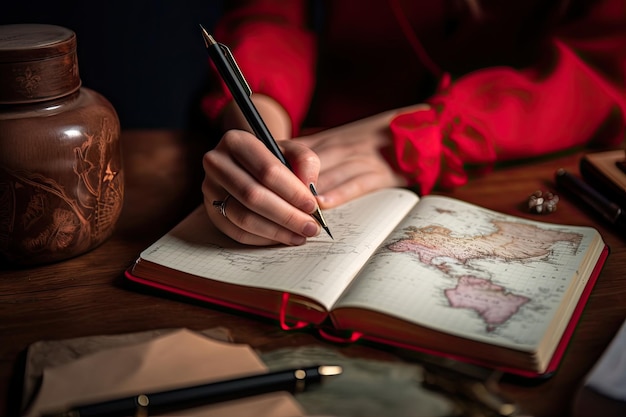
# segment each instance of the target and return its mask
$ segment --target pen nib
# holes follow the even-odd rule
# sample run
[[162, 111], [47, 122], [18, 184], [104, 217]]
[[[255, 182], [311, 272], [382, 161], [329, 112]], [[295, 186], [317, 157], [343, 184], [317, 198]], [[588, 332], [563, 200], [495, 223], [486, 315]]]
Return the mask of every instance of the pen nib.
[[200, 27], [202, 32], [203, 38], [205, 42], [205, 46], [208, 48], [211, 45], [215, 44], [216, 42], [213, 38], [201, 24], [199, 25]]
[[331, 239], [335, 240], [331, 233], [327, 225], [320, 209], [318, 207], [315, 212], [312, 215], [331, 238]]
[[[318, 207], [314, 213], [312, 215], [318, 222], [330, 237], [334, 240], [334, 238], [331, 233], [329, 229], [321, 211]], [[309, 187], [311, 191], [314, 196], [317, 196], [318, 194], [314, 185], [314, 184], [310, 183]]]

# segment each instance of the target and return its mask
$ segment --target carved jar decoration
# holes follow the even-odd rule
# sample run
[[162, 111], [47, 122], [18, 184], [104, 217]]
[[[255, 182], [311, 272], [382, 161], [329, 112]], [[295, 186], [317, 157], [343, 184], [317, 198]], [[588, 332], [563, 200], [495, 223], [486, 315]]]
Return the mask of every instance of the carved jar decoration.
[[84, 253], [96, 247], [110, 236], [122, 208], [124, 188], [119, 139], [120, 129], [118, 116], [111, 104], [99, 93], [81, 86], [76, 51], [77, 40], [74, 31], [59, 26], [32, 24], [0, 25], [0, 260], [3, 264], [32, 265], [62, 260]]

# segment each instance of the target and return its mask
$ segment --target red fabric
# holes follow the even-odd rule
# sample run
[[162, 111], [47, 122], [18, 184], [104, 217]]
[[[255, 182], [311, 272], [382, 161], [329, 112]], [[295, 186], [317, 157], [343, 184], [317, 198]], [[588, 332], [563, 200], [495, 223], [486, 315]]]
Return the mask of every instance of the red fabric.
[[[225, 17], [215, 30], [216, 39], [230, 46], [253, 91], [270, 95], [279, 101], [291, 116], [295, 135], [307, 116], [318, 127], [329, 127], [392, 108], [420, 102], [431, 103], [432, 109], [397, 116], [391, 123], [398, 165], [411, 184], [419, 187], [422, 194], [429, 193], [435, 186], [452, 187], [466, 183], [471, 168], [492, 166], [495, 162], [536, 156], [594, 142], [615, 145], [623, 141], [626, 110], [626, 3], [622, 0], [599, 1], [584, 18], [546, 29], [549, 34], [550, 55], [523, 65], [512, 65], [518, 51], [509, 43], [520, 37], [516, 29], [528, 31], [529, 38], [534, 29], [525, 24], [523, 9], [513, 10], [511, 18], [520, 22], [489, 23], [494, 27], [464, 17], [456, 20], [454, 12], [441, 6], [444, 2], [393, 1], [405, 11], [409, 26], [440, 69], [455, 76], [443, 76], [435, 93], [424, 94], [422, 86], [432, 80], [432, 65], [425, 65], [398, 21], [386, 1], [365, 7], [361, 1], [328, 2], [324, 29], [316, 36], [306, 25], [306, 1], [255, 0]], [[230, 95], [224, 90], [204, 100], [204, 108], [210, 117], [215, 118]], [[457, 22], [457, 36], [447, 36], [441, 28], [452, 21]], [[468, 61], [490, 63], [473, 69]]]
[[[287, 2], [284, 7], [273, 1], [256, 1], [223, 17], [220, 23], [215, 29], [215, 39], [229, 47], [253, 92], [265, 94], [274, 98], [286, 109], [294, 124], [294, 129], [298, 128], [306, 114], [314, 86], [315, 49], [314, 38], [312, 34], [304, 30], [306, 17], [304, 1]], [[225, 84], [220, 81], [221, 90], [204, 98], [203, 107], [210, 119], [215, 120], [222, 109], [232, 98]]]
[[[441, 187], [450, 188], [464, 184], [467, 180], [466, 165], [491, 165], [495, 162], [536, 156], [586, 144], [611, 112], [620, 112], [622, 128], [626, 109], [622, 94], [589, 68], [561, 42], [555, 41], [558, 54], [558, 63], [548, 78], [542, 78], [531, 71], [516, 71], [509, 68], [491, 68], [468, 74], [449, 86], [446, 81], [437, 94], [428, 100], [434, 109], [397, 116], [391, 124], [398, 164], [412, 184], [419, 184], [423, 193], [429, 193], [438, 182]], [[618, 144], [623, 138], [622, 133], [604, 139], [607, 143]]]

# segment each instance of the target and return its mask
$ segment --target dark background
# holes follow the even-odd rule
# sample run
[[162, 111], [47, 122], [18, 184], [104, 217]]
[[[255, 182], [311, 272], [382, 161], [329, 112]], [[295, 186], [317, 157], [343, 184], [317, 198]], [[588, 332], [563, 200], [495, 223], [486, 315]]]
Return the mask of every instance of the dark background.
[[200, 111], [199, 101], [207, 86], [209, 62], [199, 24], [211, 30], [222, 10], [222, 1], [208, 0], [117, 0], [97, 2], [72, 0], [67, 1], [34, 0], [21, 2], [6, 2], [0, 9], [0, 24], [31, 23], [43, 23], [64, 26], [74, 31], [77, 36], [77, 50], [80, 75], [84, 86], [97, 91], [106, 97], [116, 109], [123, 129], [202, 129], [205, 121]]

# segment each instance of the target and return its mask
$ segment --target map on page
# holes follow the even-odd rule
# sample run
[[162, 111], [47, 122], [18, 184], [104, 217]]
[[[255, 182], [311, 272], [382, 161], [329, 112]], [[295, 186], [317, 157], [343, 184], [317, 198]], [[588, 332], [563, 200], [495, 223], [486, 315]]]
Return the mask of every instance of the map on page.
[[[450, 229], [438, 226], [430, 226], [419, 228], [409, 227], [405, 237], [387, 247], [394, 252], [409, 252], [418, 256], [421, 262], [436, 268], [445, 274], [455, 278], [455, 270], [450, 268], [447, 263], [437, 263], [436, 259], [449, 258], [462, 265], [471, 265], [473, 261], [484, 261], [490, 258], [502, 259], [513, 262], [549, 261], [553, 246], [560, 242], [568, 243], [574, 252], [580, 243], [582, 236], [578, 234], [548, 230], [543, 230], [536, 226], [504, 221], [490, 220], [494, 230], [477, 236], [455, 236]], [[521, 306], [531, 301], [529, 297], [509, 291], [506, 287], [492, 283], [490, 279], [482, 277], [469, 270], [457, 276], [456, 286], [445, 290], [444, 294], [452, 308], [466, 308], [476, 311], [485, 322], [488, 330], [492, 330], [512, 317]]]
[[[471, 208], [450, 200], [424, 198], [420, 201], [419, 208], [407, 217], [368, 264], [366, 277], [361, 279], [358, 285], [350, 289], [342, 301], [384, 310], [392, 309], [403, 318], [419, 317], [421, 322], [436, 328], [442, 327], [452, 333], [462, 334], [468, 331], [480, 334], [487, 340], [500, 339], [514, 343], [531, 344], [538, 339], [565, 293], [581, 261], [579, 254], [589, 243], [591, 236], [565, 231], [565, 227], [543, 223], [530, 223], [478, 208]], [[398, 259], [398, 254], [407, 255], [402, 259]]]

